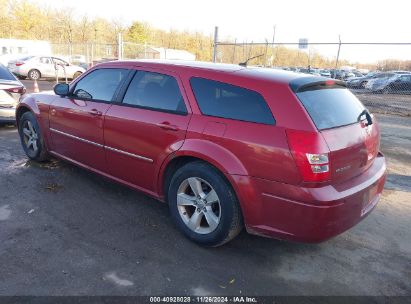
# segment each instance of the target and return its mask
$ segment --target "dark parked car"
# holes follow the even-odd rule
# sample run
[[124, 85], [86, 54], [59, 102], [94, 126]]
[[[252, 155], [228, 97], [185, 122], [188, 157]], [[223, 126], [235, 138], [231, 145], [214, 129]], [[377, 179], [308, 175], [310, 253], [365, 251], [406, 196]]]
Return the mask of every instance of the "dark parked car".
[[346, 81], [347, 80], [351, 78], [356, 77], [360, 75], [362, 76], [363, 75], [358, 72], [353, 70], [354, 71], [340, 70], [331, 70], [330, 73], [332, 78], [333, 78]]
[[346, 82], [348, 87], [353, 88], [360, 88], [364, 89], [369, 79], [378, 78], [380, 75], [381, 77], [383, 73], [375, 72], [371, 72], [364, 76], [356, 77], [350, 79]]
[[342, 80], [343, 80], [345, 73], [344, 75], [344, 71], [340, 70], [338, 70], [332, 69], [331, 71], [330, 69], [331, 78]]
[[15, 116], [16, 106], [20, 98], [26, 91], [24, 85], [4, 66], [0, 63], [0, 123], [15, 123]]
[[382, 73], [378, 74], [378, 76], [373, 78], [369, 80], [368, 81], [365, 87], [366, 89], [371, 91], [374, 92], [383, 92], [384, 88], [386, 88], [387, 84], [394, 80], [398, 78], [398, 74], [392, 73], [393, 72], [390, 72], [386, 73]]
[[384, 186], [386, 165], [383, 155], [379, 152], [380, 132], [377, 121], [341, 82], [313, 76], [277, 70], [194, 62], [144, 61], [120, 61], [101, 64], [90, 69], [70, 84], [59, 84], [54, 87], [55, 94], [33, 94], [24, 98], [16, 110], [22, 146], [28, 157], [37, 161], [45, 161], [51, 154], [145, 193], [168, 204], [171, 215], [178, 228], [191, 240], [206, 246], [218, 246], [234, 238], [244, 226], [249, 233], [289, 240], [307, 242], [320, 242], [339, 234], [361, 221], [377, 204]]
[[373, 92], [390, 93], [411, 93], [411, 74], [405, 74], [401, 73], [403, 74], [397, 74], [391, 77], [383, 78], [381, 78], [381, 81], [377, 81], [373, 82], [369, 89], [373, 91]]

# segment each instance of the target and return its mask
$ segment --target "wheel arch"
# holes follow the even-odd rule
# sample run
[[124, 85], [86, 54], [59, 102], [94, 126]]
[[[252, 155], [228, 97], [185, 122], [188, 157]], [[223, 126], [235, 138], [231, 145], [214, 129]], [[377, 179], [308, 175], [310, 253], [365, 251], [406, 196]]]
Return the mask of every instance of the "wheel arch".
[[31, 108], [26, 105], [21, 105], [17, 108], [16, 113], [16, 123], [18, 127], [20, 123], [20, 120], [23, 114], [27, 112], [34, 112], [31, 109]]
[[36, 117], [39, 121], [39, 123], [43, 128], [42, 121], [40, 118], [40, 111], [39, 106], [32, 95], [26, 95], [17, 106], [16, 111], [16, 123], [18, 127], [19, 125], [21, 116], [25, 113], [28, 112], [32, 112]]
[[215, 168], [225, 178], [236, 193], [237, 195], [237, 187], [234, 180], [231, 176], [231, 174], [240, 175], [249, 175], [246, 169], [240, 161], [233, 153], [222, 147], [214, 143], [201, 140], [186, 140], [183, 146], [180, 150], [174, 152], [169, 157], [165, 159], [159, 171], [157, 185], [157, 189], [160, 197], [166, 197], [165, 193], [172, 176], [174, 172], [189, 162], [197, 161], [201, 161]]
[[[74, 72], [72, 76], [73, 79], [75, 79], [79, 77], [85, 72], [83, 72], [78, 70]], [[75, 78], [76, 74], [78, 74], [78, 76], [76, 77]]]

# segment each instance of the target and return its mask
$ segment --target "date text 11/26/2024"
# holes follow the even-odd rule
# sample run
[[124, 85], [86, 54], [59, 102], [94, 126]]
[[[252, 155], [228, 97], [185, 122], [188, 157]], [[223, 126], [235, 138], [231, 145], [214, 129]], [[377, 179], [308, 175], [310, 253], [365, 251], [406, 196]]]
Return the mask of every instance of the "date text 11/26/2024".
[[180, 297], [150, 297], [149, 302], [152, 303], [259, 303], [258, 299], [254, 297], [242, 296], [227, 297], [223, 296], [219, 297], [209, 296], [198, 296], [194, 297], [186, 296]]

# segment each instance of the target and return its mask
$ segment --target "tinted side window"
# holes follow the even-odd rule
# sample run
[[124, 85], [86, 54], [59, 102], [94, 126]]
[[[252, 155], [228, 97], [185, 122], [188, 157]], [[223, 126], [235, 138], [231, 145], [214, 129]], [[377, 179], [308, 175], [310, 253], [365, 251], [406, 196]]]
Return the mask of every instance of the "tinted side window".
[[160, 110], [171, 111], [179, 113], [187, 113], [186, 108], [177, 82], [174, 77], [162, 74], [142, 71], [138, 71], [131, 82], [124, 97], [123, 103], [140, 107]]
[[51, 59], [48, 57], [42, 57], [39, 59], [40, 63], [47, 64], [51, 64]]
[[275, 124], [275, 121], [269, 108], [262, 96], [257, 92], [236, 86], [225, 83], [199, 78], [192, 78], [190, 81], [193, 91], [199, 106], [202, 113], [206, 115], [239, 120], [267, 124]]
[[57, 58], [55, 58], [53, 57], [54, 64], [55, 63], [59, 65], [64, 65], [62, 66], [67, 65], [68, 65], [68, 63], [61, 59]]
[[125, 69], [99, 69], [94, 71], [87, 75], [76, 84], [73, 95], [80, 98], [99, 100], [106, 101], [111, 101], [113, 97], [116, 90], [121, 82], [127, 75], [129, 71]]

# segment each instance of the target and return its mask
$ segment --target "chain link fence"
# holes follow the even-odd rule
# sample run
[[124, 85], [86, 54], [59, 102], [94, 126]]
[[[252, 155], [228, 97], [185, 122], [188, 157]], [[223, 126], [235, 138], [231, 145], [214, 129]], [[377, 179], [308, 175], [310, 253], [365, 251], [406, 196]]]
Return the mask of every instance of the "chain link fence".
[[[250, 66], [278, 69], [339, 79], [345, 81], [348, 87], [372, 112], [411, 116], [411, 43], [308, 43], [303, 48], [297, 43], [271, 43], [267, 41], [263, 43], [253, 43], [219, 42], [215, 44], [214, 54], [215, 61], [221, 63], [246, 64]], [[401, 58], [397, 59], [379, 60], [379, 58]]]
[[52, 54], [55, 56], [60, 57], [74, 64], [79, 64], [84, 65], [88, 67], [98, 63], [106, 61], [115, 60], [118, 58], [118, 52], [119, 48], [118, 44], [102, 43], [74, 43], [72, 44], [51, 44]]
[[113, 60], [117, 60], [120, 58], [128, 60], [137, 59], [184, 59], [195, 60], [195, 55], [183, 50], [178, 50], [155, 46], [146, 43], [142, 44], [127, 42], [124, 41], [118, 44], [102, 43], [94, 43], [58, 44], [51, 44], [52, 54], [73, 63], [84, 63], [90, 66], [92, 66], [98, 63]]
[[[411, 116], [411, 55], [411, 44], [370, 44], [318, 43], [308, 44], [305, 49], [300, 49], [298, 43], [237, 43], [233, 42], [225, 43], [218, 42], [215, 46], [215, 62], [238, 64], [276, 69], [282, 69], [297, 72], [335, 78], [345, 81], [348, 87], [372, 112]], [[172, 50], [147, 44], [140, 44], [128, 42], [122, 42], [118, 44], [103, 43], [52, 44], [52, 53], [73, 63], [88, 67], [92, 66], [98, 63], [118, 59], [196, 59], [183, 50]], [[374, 60], [378, 57], [403, 58], [400, 60]], [[364, 64], [368, 61], [375, 63]]]

